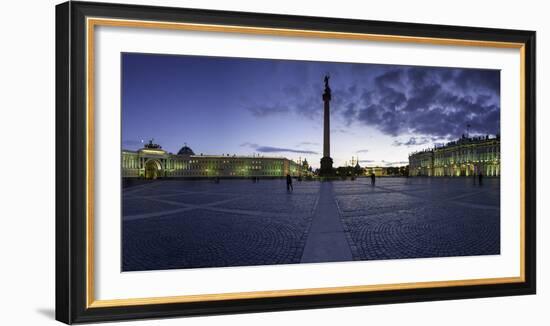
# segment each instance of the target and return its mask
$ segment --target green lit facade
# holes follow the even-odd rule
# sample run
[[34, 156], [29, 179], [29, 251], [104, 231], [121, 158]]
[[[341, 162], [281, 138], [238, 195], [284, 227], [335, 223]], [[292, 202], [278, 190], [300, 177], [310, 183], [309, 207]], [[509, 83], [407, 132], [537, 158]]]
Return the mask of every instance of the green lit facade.
[[122, 178], [141, 178], [146, 179], [169, 178], [247, 178], [251, 177], [268, 178], [284, 177], [288, 174], [295, 177], [311, 175], [307, 161], [303, 160], [299, 163], [285, 158], [257, 156], [217, 155], [196, 155], [189, 147], [185, 146], [176, 154], [168, 153], [158, 145], [151, 142], [141, 149], [134, 151], [122, 150]]
[[409, 176], [469, 176], [481, 174], [485, 176], [500, 176], [500, 137], [489, 138], [489, 136], [468, 138], [469, 137], [463, 137], [455, 141], [447, 143], [446, 145], [413, 153], [409, 155]]

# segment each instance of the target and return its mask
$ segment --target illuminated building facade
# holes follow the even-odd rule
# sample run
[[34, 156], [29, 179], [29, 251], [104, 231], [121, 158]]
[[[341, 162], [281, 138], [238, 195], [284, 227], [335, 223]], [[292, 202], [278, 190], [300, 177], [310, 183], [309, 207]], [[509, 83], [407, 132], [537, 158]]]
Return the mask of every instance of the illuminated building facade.
[[450, 142], [443, 146], [414, 153], [409, 156], [409, 176], [469, 176], [481, 174], [485, 176], [500, 176], [500, 136], [492, 138], [488, 136], [482, 137], [475, 137], [469, 138], [464, 136], [456, 141]]
[[239, 178], [257, 177], [264, 178], [270, 178], [284, 177], [288, 174], [294, 177], [311, 175], [308, 164], [305, 160], [300, 163], [295, 162], [286, 158], [255, 156], [217, 155], [197, 155], [187, 146], [182, 147], [177, 154], [168, 153], [159, 146], [151, 141], [142, 148], [136, 151], [122, 150], [122, 178], [143, 178], [147, 179], [168, 178], [213, 178], [217, 177], [226, 178], [234, 177]]
[[373, 166], [369, 167], [365, 167], [364, 170], [364, 174], [365, 176], [369, 176], [374, 173], [376, 177], [381, 176], [407, 176], [408, 174], [408, 166], [385, 167], [377, 166]]

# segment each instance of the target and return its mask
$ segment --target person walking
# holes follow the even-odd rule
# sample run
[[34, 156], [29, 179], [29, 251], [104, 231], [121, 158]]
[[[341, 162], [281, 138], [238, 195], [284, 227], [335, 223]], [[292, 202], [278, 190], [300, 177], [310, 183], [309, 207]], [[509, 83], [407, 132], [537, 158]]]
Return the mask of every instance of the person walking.
[[371, 172], [370, 176], [371, 180], [371, 185], [374, 186], [375, 184], [375, 176], [374, 172]]
[[293, 191], [292, 179], [290, 175], [291, 174], [287, 174], [286, 179], [287, 191], [289, 192]]
[[478, 182], [481, 187], [482, 184], [482, 180], [483, 176], [481, 172], [478, 174]]

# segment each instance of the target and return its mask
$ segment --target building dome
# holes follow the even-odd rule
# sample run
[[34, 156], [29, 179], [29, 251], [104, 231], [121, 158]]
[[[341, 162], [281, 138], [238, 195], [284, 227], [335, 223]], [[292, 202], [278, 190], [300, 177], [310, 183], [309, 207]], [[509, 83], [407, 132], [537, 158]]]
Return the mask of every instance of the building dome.
[[177, 155], [195, 155], [195, 154], [191, 148], [186, 145], [185, 145], [178, 151]]

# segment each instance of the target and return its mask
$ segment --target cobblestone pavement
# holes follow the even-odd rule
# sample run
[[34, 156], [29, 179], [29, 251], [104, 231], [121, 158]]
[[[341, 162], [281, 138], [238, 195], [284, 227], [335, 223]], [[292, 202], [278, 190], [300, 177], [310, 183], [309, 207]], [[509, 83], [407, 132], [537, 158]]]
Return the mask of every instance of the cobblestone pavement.
[[[192, 181], [159, 180], [123, 190], [123, 270], [128, 271], [185, 268], [238, 266], [300, 263], [312, 221], [316, 216], [320, 186], [320, 182], [294, 182], [294, 193], [287, 193], [284, 180], [261, 180], [258, 184], [247, 180], [223, 180], [218, 184], [207, 181]], [[370, 186], [370, 179], [359, 179], [355, 181], [334, 181], [332, 189], [338, 213], [334, 218], [339, 220], [354, 260], [387, 259], [500, 254], [500, 194], [499, 179], [485, 179], [483, 186], [475, 186], [472, 179], [378, 178], [375, 187]]]
[[158, 181], [142, 186], [138, 186], [124, 190], [123, 201], [123, 271], [186, 268], [238, 266], [299, 263], [301, 258], [313, 212], [316, 206], [320, 183], [316, 182], [295, 182], [292, 194], [286, 193], [286, 180], [261, 180], [258, 184], [247, 180], [223, 180], [218, 184], [208, 181]]
[[485, 178], [482, 186], [472, 184], [474, 179], [458, 178], [379, 178], [373, 188], [366, 179], [355, 183], [349, 182], [342, 182], [335, 185], [335, 195], [354, 260], [368, 260], [479, 255], [494, 255], [500, 253], [500, 180]]

